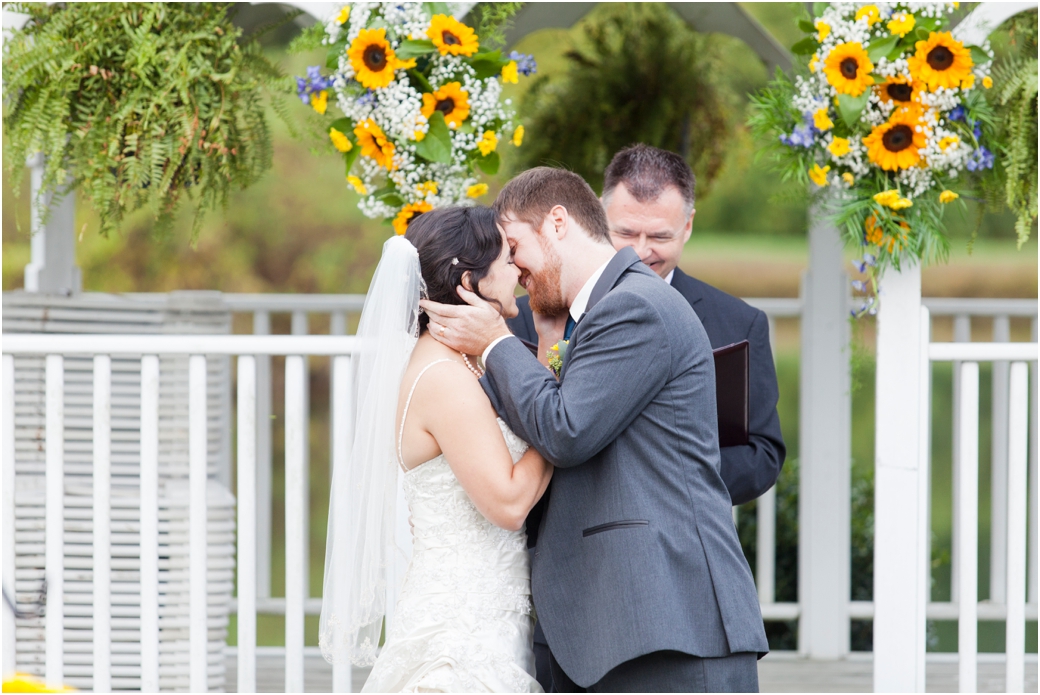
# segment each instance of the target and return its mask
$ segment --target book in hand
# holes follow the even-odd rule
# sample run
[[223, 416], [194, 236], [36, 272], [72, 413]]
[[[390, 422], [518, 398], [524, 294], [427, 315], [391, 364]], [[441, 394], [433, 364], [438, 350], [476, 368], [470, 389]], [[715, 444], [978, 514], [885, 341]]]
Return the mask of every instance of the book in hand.
[[720, 447], [747, 445], [749, 440], [749, 342], [746, 340], [713, 350], [715, 369], [717, 409]]

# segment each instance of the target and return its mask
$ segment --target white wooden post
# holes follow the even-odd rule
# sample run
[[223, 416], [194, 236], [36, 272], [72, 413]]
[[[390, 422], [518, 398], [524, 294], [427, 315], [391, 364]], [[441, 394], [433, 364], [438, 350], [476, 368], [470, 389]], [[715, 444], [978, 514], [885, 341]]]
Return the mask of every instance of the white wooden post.
[[825, 220], [822, 212], [812, 211], [809, 233], [809, 269], [803, 280], [804, 307], [801, 323], [801, 366], [799, 518], [799, 601], [801, 608], [798, 649], [809, 658], [832, 659], [844, 657], [849, 651], [850, 555], [850, 381], [848, 348], [849, 332], [847, 306], [848, 280], [843, 270], [843, 245], [837, 230]]
[[159, 552], [158, 509], [159, 394], [160, 382], [160, 361], [158, 355], [146, 355], [141, 358], [141, 396], [140, 415], [141, 449], [140, 478], [140, 542], [141, 584], [140, 594], [141, 616], [141, 689], [145, 692], [158, 692], [160, 684], [159, 671], [159, 582], [158, 556]]
[[928, 335], [927, 314], [921, 307], [921, 268], [918, 264], [898, 271], [889, 268], [882, 279], [877, 326], [874, 570], [874, 692], [923, 692], [927, 591], [928, 472], [926, 443], [928, 398], [922, 395], [922, 383], [927, 387], [927, 348]]
[[[1029, 471], [1029, 506], [1028, 577], [1028, 602], [1034, 604], [1038, 601], [1037, 555], [1038, 545], [1038, 426], [1038, 362], [1034, 360], [1031, 364], [1030, 423]], [[1031, 323], [1031, 339], [1035, 344], [1038, 340], [1038, 322], [1035, 317]]]
[[111, 511], [111, 358], [107, 355], [97, 355], [93, 358], [94, 366], [93, 395], [93, 570], [92, 574], [93, 594], [93, 676], [92, 689], [96, 692], [106, 692], [111, 690]]
[[[53, 193], [38, 196], [42, 186], [44, 158], [38, 154], [29, 158], [31, 185], [31, 260], [24, 270], [24, 287], [26, 291], [43, 293], [67, 295], [79, 292], [82, 286], [80, 269], [75, 265], [75, 192], [68, 192], [57, 202]], [[45, 224], [44, 220], [48, 207], [50, 214]]]
[[307, 591], [303, 566], [305, 558], [303, 544], [306, 534], [304, 522], [304, 508], [306, 504], [305, 466], [305, 443], [304, 430], [308, 424], [305, 415], [305, 382], [306, 369], [304, 357], [290, 354], [285, 361], [285, 566], [285, 595], [286, 599], [285, 622], [285, 692], [304, 692], [304, 613]]
[[253, 570], [256, 566], [256, 515], [257, 502], [256, 467], [256, 358], [244, 355], [238, 358], [237, 439], [237, 503], [238, 508], [237, 617], [237, 691], [248, 693], [256, 692], [256, 621], [257, 576]]
[[[16, 595], [15, 590], [15, 497], [15, 387], [14, 382], [15, 368], [13, 355], [4, 354], [2, 358], [2, 388], [3, 392], [2, 431], [2, 498], [3, 532], [3, 590], [14, 600]], [[3, 634], [7, 636], [3, 641], [3, 678], [15, 671], [16, 658], [15, 621], [14, 612], [5, 603], [3, 610]]]
[[[302, 432], [303, 440], [302, 450], [303, 454], [302, 466], [304, 498], [303, 513], [303, 531], [304, 535], [302, 543], [303, 561], [302, 559], [303, 584], [306, 598], [310, 598], [310, 551], [309, 547], [310, 533], [309, 496], [310, 491], [309, 480], [309, 442], [310, 408], [309, 367], [310, 361], [308, 357], [301, 357], [304, 366], [303, 385], [303, 428]], [[309, 335], [309, 328], [307, 311], [293, 311], [291, 322], [291, 334], [296, 335]]]
[[[959, 493], [960, 477], [960, 467], [958, 463], [959, 442], [960, 430], [958, 423], [960, 408], [960, 396], [961, 362], [953, 361], [953, 409], [952, 432], [952, 498], [954, 502], [952, 509], [957, 509], [956, 505]], [[951, 534], [951, 597], [957, 596], [958, 590], [959, 563], [958, 558], [961, 520], [959, 513], [952, 513]], [[971, 342], [971, 317], [967, 315], [957, 315], [954, 320], [954, 331], [953, 338], [954, 342]]]
[[[353, 409], [353, 377], [351, 357], [347, 356], [332, 357], [331, 365], [332, 371], [332, 382], [330, 410], [331, 422], [331, 460], [333, 472], [338, 468], [343, 469], [348, 463], [353, 440], [353, 428], [355, 420]], [[348, 693], [352, 691], [352, 666], [348, 659], [333, 665], [333, 692]], [[339, 328], [334, 321], [333, 330]]]
[[1006, 622], [1006, 672], [1005, 691], [1011, 693], [1023, 692], [1025, 637], [1026, 545], [1028, 430], [1028, 365], [1024, 362], [1016, 362], [1010, 365], [1007, 487], [1006, 586], [1007, 617]]
[[206, 357], [202, 355], [190, 355], [189, 360], [189, 548], [189, 663], [190, 689], [194, 692], [204, 692], [208, 690], [207, 568], [208, 564], [207, 521], [207, 388]]
[[45, 631], [45, 677], [48, 686], [61, 688], [64, 674], [64, 589], [63, 585], [64, 561], [64, 364], [62, 355], [47, 355], [45, 377], [45, 500], [45, 578], [47, 589]]
[[[995, 603], [1005, 603], [1006, 570], [1007, 566], [1007, 532], [1008, 426], [1009, 413], [1008, 393], [1009, 365], [1008, 361], [994, 361], [992, 365], [992, 401], [991, 472], [990, 541], [990, 583], [989, 600]], [[1010, 342], [1010, 322], [1008, 316], [997, 316], [993, 318], [992, 342]]]
[[964, 362], [960, 364], [961, 395], [956, 426], [959, 431], [957, 460], [960, 471], [960, 485], [953, 512], [960, 516], [962, 521], [957, 550], [960, 580], [955, 598], [958, 608], [958, 674], [959, 692], [977, 692], [977, 625], [978, 603], [977, 579], [978, 561], [978, 479], [979, 431], [979, 368], [977, 362]]
[[[257, 441], [256, 445], [257, 465], [256, 473], [257, 501], [256, 523], [257, 529], [257, 594], [259, 598], [269, 598], [271, 594], [272, 500], [272, 412], [271, 355], [258, 355], [256, 359], [257, 371], [256, 417]], [[271, 330], [269, 311], [255, 311], [254, 316], [253, 335], [269, 335]]]

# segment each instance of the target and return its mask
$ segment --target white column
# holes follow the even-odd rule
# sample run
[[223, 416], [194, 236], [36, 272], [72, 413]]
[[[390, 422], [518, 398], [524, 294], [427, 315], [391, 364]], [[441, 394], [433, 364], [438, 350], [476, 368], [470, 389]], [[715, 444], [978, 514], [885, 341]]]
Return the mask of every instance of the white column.
[[[990, 566], [990, 583], [989, 600], [995, 603], [1005, 603], [1007, 553], [1007, 493], [1008, 459], [1008, 397], [1009, 363], [1005, 361], [995, 361], [992, 366], [992, 426], [991, 449]], [[1010, 342], [1009, 316], [996, 316], [993, 321], [992, 342]]]
[[308, 423], [304, 415], [306, 366], [303, 357], [291, 355], [285, 359], [285, 531], [286, 535], [285, 592], [286, 601], [285, 622], [285, 692], [304, 692], [304, 610], [307, 593], [304, 568], [305, 557], [303, 545], [306, 534], [305, 520], [306, 490], [304, 469], [305, 457], [304, 429]]
[[[80, 292], [82, 283], [80, 271], [75, 262], [75, 192], [70, 192], [55, 203], [53, 192], [37, 197], [42, 185], [44, 160], [41, 154], [28, 159], [31, 179], [31, 198], [33, 202], [31, 212], [31, 261], [25, 268], [24, 283], [25, 291], [66, 295]], [[44, 212], [49, 208], [49, 216]], [[38, 199], [41, 205], [35, 204]]]
[[93, 404], [93, 564], [92, 580], [93, 588], [93, 678], [92, 689], [96, 692], [111, 691], [111, 500], [111, 358], [107, 355], [96, 355], [94, 359]]
[[874, 594], [874, 692], [923, 692], [927, 589], [928, 470], [926, 449], [928, 399], [921, 394], [929, 372], [921, 358], [927, 348], [927, 311], [922, 312], [920, 265], [897, 270], [889, 268], [881, 280], [881, 304], [877, 320]]
[[64, 380], [63, 357], [59, 355], [46, 355], [45, 408], [45, 580], [47, 588], [45, 630], [45, 675], [47, 686], [61, 687], [64, 675], [64, 593], [63, 589], [64, 531]]
[[799, 601], [801, 608], [798, 650], [813, 659], [837, 659], [849, 652], [850, 550], [850, 381], [848, 348], [849, 332], [847, 306], [848, 280], [843, 270], [843, 245], [838, 231], [817, 212], [812, 214], [809, 235], [809, 269], [803, 281], [802, 293], [804, 304], [801, 326], [801, 366], [799, 520]]
[[[304, 535], [302, 548], [303, 558], [302, 566], [304, 587], [306, 597], [310, 598], [310, 550], [309, 546], [310, 538], [310, 525], [309, 502], [310, 489], [309, 482], [309, 436], [310, 416], [309, 357], [301, 357], [304, 366], [303, 385], [303, 427], [302, 431], [303, 441], [303, 487], [305, 496], [303, 510], [303, 531]], [[293, 311], [291, 322], [291, 334], [296, 335], [309, 335], [308, 314], [304, 311]]]
[[[1029, 505], [1028, 578], [1028, 587], [1027, 592], [1028, 602], [1035, 604], [1038, 600], [1037, 556], [1038, 544], [1038, 509], [1038, 440], [1038, 364], [1035, 360], [1030, 366], [1031, 378], [1030, 400], [1031, 404], [1029, 462]], [[1037, 318], [1031, 321], [1031, 341], [1036, 343], [1038, 339]]]
[[140, 541], [141, 585], [140, 594], [141, 616], [141, 691], [158, 693], [160, 684], [159, 673], [159, 582], [158, 479], [160, 358], [156, 355], [146, 355], [141, 357], [141, 397], [140, 412], [141, 452], [140, 475]]
[[[2, 358], [2, 406], [2, 501], [3, 545], [2, 569], [3, 575], [3, 590], [14, 599], [15, 595], [15, 450], [15, 386], [14, 382], [15, 368], [13, 355], [5, 354]], [[16, 659], [15, 620], [14, 613], [5, 603], [3, 607], [3, 634], [8, 637], [2, 640], [3, 658], [2, 669], [4, 678], [15, 671]]]
[[[957, 421], [960, 405], [960, 396], [961, 362], [955, 361], [953, 365], [953, 410], [952, 433], [952, 497], [955, 505], [950, 509], [956, 509], [956, 502], [959, 492], [959, 481], [960, 477], [958, 459], [960, 429]], [[959, 570], [958, 554], [961, 520], [959, 514], [953, 512], [951, 528], [951, 597], [957, 596]], [[957, 315], [954, 319], [954, 342], [971, 342], [971, 317], [967, 315]]]
[[[330, 404], [331, 440], [331, 462], [333, 475], [337, 468], [342, 470], [348, 463], [353, 440], [353, 430], [355, 419], [353, 408], [353, 378], [351, 356], [336, 356], [331, 359], [332, 383]], [[352, 692], [352, 666], [348, 660], [333, 664], [333, 693]], [[341, 334], [346, 331], [336, 332], [338, 325], [334, 321], [333, 328], [334, 334]]]
[[[269, 598], [271, 594], [272, 494], [272, 443], [271, 400], [272, 396], [271, 373], [271, 357], [267, 355], [256, 356], [257, 377], [256, 384], [256, 420], [257, 440], [256, 447], [257, 465], [256, 469], [257, 507], [256, 511], [257, 541], [257, 558], [256, 562], [257, 594], [259, 598]], [[270, 335], [270, 312], [257, 310], [254, 314], [253, 335]]]
[[954, 513], [961, 517], [962, 524], [956, 554], [960, 579], [957, 592], [953, 597], [958, 607], [958, 680], [959, 692], [977, 692], [978, 536], [979, 384], [979, 365], [975, 362], [965, 362], [960, 365], [961, 383], [961, 401], [958, 407], [956, 427], [959, 431], [957, 459], [959, 468], [960, 484], [954, 506]]
[[256, 565], [256, 364], [254, 356], [243, 355], [238, 358], [237, 441], [238, 556], [237, 571], [237, 691], [251, 693], [256, 691], [256, 612], [257, 584], [256, 575], [252, 570]]
[[1024, 362], [1016, 362], [1010, 365], [1007, 487], [1006, 586], [1007, 617], [1006, 622], [1006, 672], [1005, 691], [1011, 693], [1023, 692], [1025, 637], [1026, 549], [1028, 429], [1028, 365]]
[[202, 355], [190, 355], [189, 362], [189, 539], [189, 682], [191, 692], [204, 692], [208, 690], [207, 569], [208, 565], [207, 502], [207, 388], [206, 357]]

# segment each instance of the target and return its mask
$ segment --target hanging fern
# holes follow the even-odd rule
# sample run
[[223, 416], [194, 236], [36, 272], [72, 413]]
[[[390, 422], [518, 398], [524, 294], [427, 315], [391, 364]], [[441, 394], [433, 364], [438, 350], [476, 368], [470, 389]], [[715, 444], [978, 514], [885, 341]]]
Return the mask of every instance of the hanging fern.
[[156, 233], [167, 232], [181, 203], [186, 200], [196, 208], [191, 234], [194, 244], [206, 212], [226, 205], [231, 191], [254, 183], [272, 164], [272, 141], [262, 101], [265, 88], [281, 84], [285, 77], [262, 55], [258, 41], [240, 41], [242, 32], [231, 23], [224, 3], [163, 3], [18, 3], [8, 9], [30, 16], [24, 27], [11, 33], [3, 48], [5, 163], [17, 186], [27, 157], [39, 153], [45, 157], [42, 192], [75, 190], [90, 200], [100, 216], [102, 235], [118, 229], [125, 215], [147, 206], [154, 212]]
[[997, 88], [996, 111], [1003, 133], [1003, 186], [1007, 206], [1017, 215], [1016, 228], [1019, 248], [1028, 239], [1037, 219], [1038, 173], [1038, 65], [1037, 54], [1038, 16], [1035, 10], [1017, 15], [1008, 20], [1007, 26], [1017, 50], [1015, 54], [994, 69], [994, 83]]

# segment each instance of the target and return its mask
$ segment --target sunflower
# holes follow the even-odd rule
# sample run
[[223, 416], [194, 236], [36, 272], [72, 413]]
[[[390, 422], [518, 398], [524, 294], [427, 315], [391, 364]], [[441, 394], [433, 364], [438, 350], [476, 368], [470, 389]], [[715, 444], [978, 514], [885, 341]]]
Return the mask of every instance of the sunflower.
[[470, 109], [468, 99], [468, 93], [462, 89], [460, 82], [450, 82], [431, 94], [427, 93], [423, 94], [423, 105], [420, 111], [428, 120], [436, 110], [443, 113], [446, 123], [451, 127], [456, 128], [462, 125], [468, 116]]
[[418, 202], [405, 205], [393, 220], [392, 225], [397, 235], [404, 235], [410, 223], [418, 216], [433, 209], [432, 205], [424, 200]]
[[473, 29], [451, 17], [442, 14], [432, 16], [427, 34], [441, 55], [456, 55], [471, 56], [478, 51], [478, 39]]
[[863, 93], [866, 88], [874, 83], [874, 78], [869, 74], [874, 68], [866, 52], [858, 41], [840, 44], [830, 51], [825, 62], [824, 71], [828, 81], [838, 92], [852, 96], [858, 96]]
[[379, 29], [362, 29], [357, 37], [351, 44], [347, 52], [350, 61], [355, 73], [355, 79], [368, 89], [376, 89], [385, 87], [393, 81], [396, 69], [415, 67], [415, 60], [400, 61], [386, 39], [386, 28]]
[[884, 83], [876, 87], [878, 95], [882, 102], [908, 107], [919, 105], [919, 95], [922, 85], [901, 75], [886, 78]]
[[867, 148], [869, 161], [887, 171], [892, 171], [909, 168], [920, 163], [921, 159], [920, 151], [926, 145], [926, 134], [917, 130], [920, 124], [916, 113], [909, 109], [897, 109], [888, 121], [874, 128], [870, 134], [863, 138], [863, 143]]
[[395, 147], [393, 143], [389, 141], [385, 134], [372, 118], [355, 125], [354, 132], [357, 138], [357, 143], [362, 147], [361, 154], [374, 160], [378, 165], [390, 170], [396, 168], [393, 162]]
[[932, 32], [927, 39], [916, 43], [916, 53], [908, 58], [909, 67], [915, 79], [924, 83], [931, 92], [941, 87], [949, 89], [959, 87], [964, 83], [974, 83], [974, 76], [971, 70], [973, 65], [970, 51], [960, 42], [954, 39], [950, 32]]

